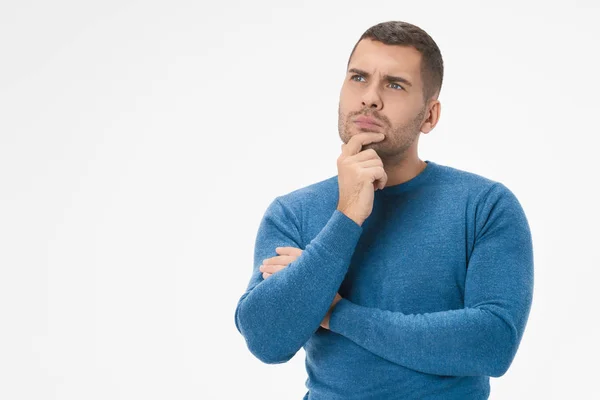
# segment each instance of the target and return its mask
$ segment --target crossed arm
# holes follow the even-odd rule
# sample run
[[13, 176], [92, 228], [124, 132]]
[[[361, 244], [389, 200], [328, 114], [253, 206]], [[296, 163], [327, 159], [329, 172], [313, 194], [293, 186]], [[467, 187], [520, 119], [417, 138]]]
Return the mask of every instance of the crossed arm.
[[[504, 185], [496, 184], [483, 206], [477, 227], [477, 234], [467, 267], [464, 304], [463, 309], [420, 314], [406, 314], [362, 306], [343, 298], [334, 307], [329, 319], [329, 329], [348, 338], [368, 350], [390, 361], [425, 373], [461, 376], [473, 375], [502, 376], [507, 370], [515, 355], [524, 331], [531, 305], [533, 290], [533, 256], [531, 235], [525, 214], [516, 198]], [[341, 225], [356, 235], [360, 235], [359, 226], [339, 215], [333, 215], [322, 237], [310, 243], [298, 259], [268, 279], [276, 285], [267, 286], [268, 281], [263, 282], [266, 297], [273, 301], [285, 299], [289, 289], [301, 281], [308, 286], [308, 291], [317, 283], [317, 290], [312, 290], [312, 294], [293, 292], [293, 304], [301, 306], [284, 309], [275, 307], [274, 312], [284, 312], [284, 317], [271, 314], [273, 305], [263, 297], [245, 305], [260, 314], [258, 307], [263, 307], [264, 316], [251, 326], [246, 320], [246, 333], [253, 338], [257, 356], [263, 354], [263, 361], [282, 362], [288, 361], [318, 327], [343, 279], [349, 259], [333, 266], [334, 276], [305, 276], [298, 270], [310, 267], [317, 257], [302, 259], [305, 255], [329, 248], [326, 233], [334, 234]], [[265, 344], [273, 345], [280, 351], [266, 356]], [[320, 254], [325, 261], [334, 251], [326, 250]], [[352, 237], [353, 243], [345, 243], [352, 251], [357, 237]], [[314, 295], [317, 307], [307, 306]], [[280, 324], [275, 330], [272, 325], [260, 325], [271, 322]], [[319, 267], [332, 268], [328, 263]], [[236, 325], [240, 307], [236, 311]], [[302, 321], [303, 314], [310, 319]]]
[[500, 377], [507, 371], [515, 356], [525, 328], [531, 306], [533, 290], [533, 261], [532, 240], [527, 219], [516, 197], [504, 185], [496, 184], [489, 193], [477, 229], [478, 233], [467, 266], [463, 309], [419, 314], [406, 314], [357, 305], [344, 298], [333, 308], [330, 319], [330, 330], [344, 336], [373, 353], [394, 363], [426, 373], [453, 376], [473, 376], [482, 375]]
[[265, 280], [259, 268], [263, 260], [277, 255], [275, 249], [279, 247], [294, 247], [301, 248], [301, 241], [299, 225], [288, 208], [276, 198], [269, 206], [260, 224], [255, 244], [254, 267], [248, 287], [239, 300], [235, 312], [235, 323], [238, 330], [245, 338], [248, 348], [257, 358], [266, 363], [282, 363], [291, 359], [319, 327], [331, 304], [345, 276], [356, 245], [363, 228], [337, 209], [334, 213], [321, 231], [303, 250], [301, 255], [284, 269]]

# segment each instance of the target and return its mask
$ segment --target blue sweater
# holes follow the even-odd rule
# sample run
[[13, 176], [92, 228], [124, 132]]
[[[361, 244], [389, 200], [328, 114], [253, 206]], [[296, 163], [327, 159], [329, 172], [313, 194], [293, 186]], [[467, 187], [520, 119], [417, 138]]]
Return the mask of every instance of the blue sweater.
[[[361, 226], [336, 209], [339, 195], [337, 175], [322, 181], [275, 198], [268, 207], [259, 226], [255, 244], [253, 268], [247, 288], [239, 300], [235, 312], [235, 323], [250, 352], [263, 362], [273, 364], [286, 362], [304, 347], [307, 375], [305, 400], [400, 399], [488, 399], [490, 391], [489, 377], [500, 377], [506, 372], [515, 356], [528, 319], [533, 293], [533, 254], [530, 228], [522, 207], [513, 193], [503, 184], [475, 174], [426, 160], [427, 167], [411, 180], [376, 191], [372, 212]], [[285, 246], [300, 248], [303, 253], [285, 268], [264, 279], [259, 268], [263, 260], [277, 255], [275, 248]], [[329, 330], [319, 327], [337, 292], [343, 297], [331, 312]]]

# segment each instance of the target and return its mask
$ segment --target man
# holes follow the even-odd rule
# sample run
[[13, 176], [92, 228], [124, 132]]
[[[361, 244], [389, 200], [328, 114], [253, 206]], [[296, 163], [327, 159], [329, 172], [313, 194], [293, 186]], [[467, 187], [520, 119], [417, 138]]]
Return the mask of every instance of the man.
[[265, 212], [256, 237], [253, 271], [246, 291], [239, 300], [235, 313], [235, 324], [253, 355], [266, 363], [284, 363], [293, 357], [300, 348], [305, 348], [308, 390], [303, 399], [488, 399], [490, 391], [489, 377], [502, 377], [513, 361], [528, 319], [533, 293], [533, 251], [529, 224], [518, 200], [505, 184], [465, 171], [418, 158], [417, 146], [420, 133], [429, 133], [439, 120], [443, 62], [438, 46], [426, 32], [406, 22], [391, 21], [374, 25], [363, 34], [352, 51], [340, 95], [338, 128], [343, 144], [337, 163], [338, 175], [274, 199]]

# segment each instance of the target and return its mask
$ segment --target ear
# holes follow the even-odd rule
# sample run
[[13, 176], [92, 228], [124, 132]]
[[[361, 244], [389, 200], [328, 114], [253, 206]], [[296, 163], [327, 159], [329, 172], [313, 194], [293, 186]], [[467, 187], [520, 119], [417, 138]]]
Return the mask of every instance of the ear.
[[429, 114], [423, 123], [421, 127], [421, 132], [426, 134], [430, 132], [435, 126], [439, 120], [441, 111], [441, 103], [437, 100], [433, 100], [431, 105], [429, 107]]

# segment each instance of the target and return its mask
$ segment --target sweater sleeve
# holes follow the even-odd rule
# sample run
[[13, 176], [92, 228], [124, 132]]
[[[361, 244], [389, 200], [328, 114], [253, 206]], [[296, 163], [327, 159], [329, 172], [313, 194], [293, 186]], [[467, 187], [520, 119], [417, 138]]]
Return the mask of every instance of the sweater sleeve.
[[[286, 362], [291, 359], [319, 327], [329, 308], [345, 276], [357, 243], [362, 231], [362, 226], [357, 224], [343, 213], [336, 209], [326, 224], [304, 250], [301, 246], [300, 224], [278, 196], [267, 208], [259, 227], [255, 243], [253, 268], [248, 287], [239, 300], [235, 312], [235, 322], [237, 330], [242, 334], [251, 353], [265, 363], [273, 364]], [[263, 278], [259, 268], [263, 260], [277, 255], [276, 247], [295, 247], [303, 250], [300, 256], [281, 270], [267, 279]]]
[[425, 373], [452, 376], [476, 376], [481, 375], [500, 377], [507, 371], [515, 356], [529, 315], [533, 294], [533, 249], [529, 225], [523, 210], [515, 195], [501, 183], [496, 182], [490, 189], [482, 207], [477, 209], [475, 243], [467, 263], [464, 299], [464, 308], [438, 312], [409, 314], [361, 306], [344, 298], [337, 303], [330, 316], [329, 326], [331, 331], [342, 335], [375, 354], [394, 363]]

